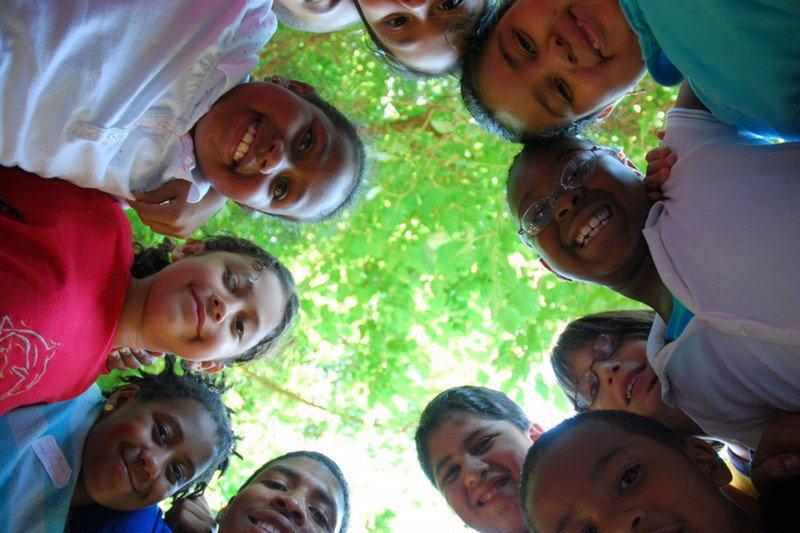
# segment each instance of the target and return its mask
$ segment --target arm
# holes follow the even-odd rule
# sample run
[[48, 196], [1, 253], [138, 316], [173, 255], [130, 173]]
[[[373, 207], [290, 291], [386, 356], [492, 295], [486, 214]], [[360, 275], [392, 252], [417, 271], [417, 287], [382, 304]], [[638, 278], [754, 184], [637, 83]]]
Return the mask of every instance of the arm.
[[186, 180], [173, 179], [152, 191], [133, 193], [138, 201], [127, 202], [136, 211], [142, 222], [154, 231], [165, 235], [184, 238], [189, 236], [208, 220], [222, 207], [226, 198], [211, 189], [201, 201], [193, 204], [186, 201], [191, 184]]
[[684, 80], [681, 85], [677, 99], [674, 108], [695, 109], [704, 111], [708, 111], [704, 104], [699, 100], [689, 85], [688, 81]]

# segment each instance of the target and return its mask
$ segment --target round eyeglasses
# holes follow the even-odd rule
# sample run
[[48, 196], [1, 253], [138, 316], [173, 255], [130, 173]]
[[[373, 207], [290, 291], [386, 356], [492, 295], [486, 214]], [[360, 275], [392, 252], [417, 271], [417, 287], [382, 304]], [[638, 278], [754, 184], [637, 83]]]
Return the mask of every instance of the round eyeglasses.
[[599, 378], [593, 369], [593, 365], [599, 361], [606, 361], [615, 355], [622, 342], [622, 336], [617, 334], [609, 334], [601, 333], [597, 337], [593, 346], [593, 350], [592, 355], [593, 359], [587, 371], [580, 379], [577, 384], [575, 399], [575, 406], [578, 411], [586, 411], [592, 406], [596, 399], [600, 382]]
[[599, 157], [597, 153], [601, 148], [595, 146], [588, 150], [583, 150], [576, 155], [567, 163], [562, 172], [559, 184], [550, 195], [536, 200], [525, 210], [520, 219], [520, 227], [518, 234], [525, 245], [533, 248], [533, 238], [540, 232], [552, 221], [557, 200], [564, 192], [577, 189], [586, 183], [594, 173]]

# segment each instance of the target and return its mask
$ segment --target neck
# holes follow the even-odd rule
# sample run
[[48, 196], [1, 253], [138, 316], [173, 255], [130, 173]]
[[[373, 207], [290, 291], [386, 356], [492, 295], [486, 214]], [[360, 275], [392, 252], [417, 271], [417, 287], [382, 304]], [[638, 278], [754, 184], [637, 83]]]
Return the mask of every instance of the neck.
[[151, 349], [142, 335], [142, 326], [145, 306], [150, 286], [149, 278], [139, 279], [134, 278], [129, 287], [119, 323], [115, 335], [115, 347], [125, 347], [135, 349]]
[[666, 322], [668, 321], [672, 310], [672, 295], [663, 283], [654, 264], [651, 254], [647, 253], [632, 275], [627, 277], [626, 281], [619, 285], [610, 287], [615, 291], [627, 297], [648, 305]]
[[88, 495], [86, 492], [81, 471], [78, 478], [75, 489], [71, 498], [70, 507], [77, 507], [90, 505], [94, 503], [92, 499]]

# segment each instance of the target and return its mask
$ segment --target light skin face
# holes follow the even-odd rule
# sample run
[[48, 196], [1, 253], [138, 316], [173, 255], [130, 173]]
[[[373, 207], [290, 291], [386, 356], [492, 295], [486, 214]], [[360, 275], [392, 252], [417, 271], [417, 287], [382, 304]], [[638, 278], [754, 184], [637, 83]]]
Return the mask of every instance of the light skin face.
[[336, 31], [359, 21], [358, 13], [352, 0], [276, 0], [276, 4], [280, 3], [285, 9], [291, 12], [299, 24], [307, 31], [318, 33]]
[[[616, 154], [601, 149], [595, 171], [584, 185], [577, 189], [565, 192], [557, 198], [552, 221], [534, 238], [534, 246], [546, 267], [568, 278], [615, 287], [623, 285], [633, 276], [649, 253], [642, 232], [651, 204], [639, 175], [629, 162], [621, 160]], [[522, 157], [509, 178], [507, 189], [509, 206], [518, 221], [530, 205], [539, 199], [551, 195], [559, 183], [564, 168], [570, 160], [582, 150], [590, 150], [592, 145], [584, 141], [570, 139], [555, 146], [549, 147], [532, 156]], [[593, 234], [591, 238], [581, 242], [580, 237], [589, 226], [594, 216], [611, 211], [606, 224]]]
[[517, 0], [502, 17], [488, 41], [480, 64], [478, 89], [485, 103], [503, 124], [520, 131], [541, 132], [550, 130], [611, 106], [637, 83], [645, 71], [638, 40], [628, 24], [616, 0]]
[[642, 532], [647, 531], [693, 533], [720, 531], [732, 533], [758, 530], [757, 526], [722, 495], [719, 489], [730, 482], [730, 473], [711, 447], [703, 441], [691, 439], [686, 451], [691, 458], [657, 441], [643, 436], [630, 434], [600, 423], [586, 423], [558, 440], [545, 454], [531, 480], [532, 484], [526, 503], [526, 511], [537, 531], [544, 533]]
[[89, 432], [83, 452], [83, 460], [79, 482], [73, 502], [96, 503], [116, 510], [131, 510], [140, 509], [162, 500], [190, 482], [209, 468], [213, 459], [217, 427], [211, 416], [198, 401], [178, 399], [143, 401], [137, 399], [139, 389], [135, 386], [127, 386], [118, 390], [106, 401], [115, 407], [111, 412], [105, 412]]
[[[646, 336], [633, 334], [624, 336], [622, 342], [610, 358], [603, 361], [594, 361], [594, 341], [585, 344], [568, 355], [573, 377], [573, 383], [577, 383], [591, 368], [598, 377], [598, 387], [594, 403], [590, 406], [588, 410], [619, 410], [653, 418], [673, 429], [685, 433], [696, 434], [700, 431], [690, 418], [682, 412], [666, 405], [662, 400], [660, 382], [647, 361], [646, 347], [647, 343]], [[631, 385], [631, 393], [629, 398], [627, 392]]]
[[342, 514], [344, 510], [344, 497], [341, 486], [331, 471], [324, 465], [308, 457], [298, 456], [282, 460], [270, 466], [242, 489], [220, 514], [220, 533], [239, 532], [262, 533], [266, 525], [276, 528], [279, 533], [335, 533], [341, 530]]
[[194, 131], [195, 151], [199, 167], [218, 193], [252, 209], [294, 220], [315, 220], [331, 212], [344, 201], [353, 185], [357, 164], [353, 147], [323, 111], [301, 96], [315, 92], [313, 88], [301, 82], [274, 77], [272, 82], [254, 82], [237, 86], [217, 101], [199, 121]]
[[458, 35], [458, 26], [466, 20], [476, 17], [484, 7], [486, 0], [358, 0], [365, 20], [382, 44], [401, 62], [423, 72], [434, 74], [446, 71], [461, 57], [461, 45]]
[[430, 464], [434, 472], [437, 489], [442, 493], [450, 507], [468, 526], [482, 533], [522, 533], [526, 530], [517, 501], [517, 488], [519, 484], [520, 472], [527, 450], [542, 431], [538, 425], [533, 425], [526, 433], [506, 420], [489, 420], [466, 414], [459, 414], [441, 424], [427, 440]]
[[[192, 362], [192, 369], [214, 371], [222, 368], [222, 361], [240, 355], [257, 344], [280, 324], [286, 304], [285, 292], [275, 272], [271, 269], [256, 271], [253, 267], [254, 260], [249, 256], [226, 252], [205, 252], [203, 241], [190, 241], [172, 251], [173, 263], [150, 277], [133, 280], [117, 334], [119, 346], [141, 347], [154, 351], [174, 353]], [[124, 338], [131, 334], [135, 338]]]

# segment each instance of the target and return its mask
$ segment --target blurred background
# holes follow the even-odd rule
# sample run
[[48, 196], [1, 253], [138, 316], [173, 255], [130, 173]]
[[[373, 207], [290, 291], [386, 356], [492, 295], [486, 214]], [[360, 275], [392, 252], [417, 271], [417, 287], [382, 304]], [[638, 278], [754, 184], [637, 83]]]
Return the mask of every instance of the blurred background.
[[[313, 226], [288, 225], [266, 216], [250, 216], [231, 203], [201, 230], [202, 234], [233, 233], [260, 243], [286, 263], [296, 278], [303, 307], [292, 340], [282, 355], [229, 371], [232, 387], [225, 400], [234, 411], [241, 459], [234, 459], [227, 475], [212, 484], [207, 499], [218, 510], [256, 467], [272, 457], [297, 449], [315, 449], [331, 456], [344, 470], [352, 490], [351, 532], [464, 532], [464, 525], [453, 515], [418, 467], [412, 438], [419, 413], [435, 394], [448, 387], [474, 383], [500, 389], [522, 405], [530, 418], [548, 428], [570, 414], [570, 407], [556, 385], [546, 357], [554, 336], [568, 321], [594, 311], [642, 307], [603, 288], [561, 282], [538, 265], [533, 254], [520, 243], [504, 200], [507, 169], [520, 147], [491, 137], [474, 124], [462, 106], [456, 79], [409, 81], [389, 72], [372, 55], [366, 33], [360, 29], [325, 35], [297, 33], [282, 26], [267, 46], [256, 76], [278, 74], [305, 81], [359, 124], [368, 147], [371, 169], [361, 202], [339, 221]], [[644, 80], [640, 90], [622, 100], [611, 120], [589, 135], [600, 143], [620, 147], [644, 170], [644, 153], [657, 145], [656, 132], [663, 127], [664, 115], [677, 93]], [[131, 214], [137, 239], [150, 244], [160, 241]]]

